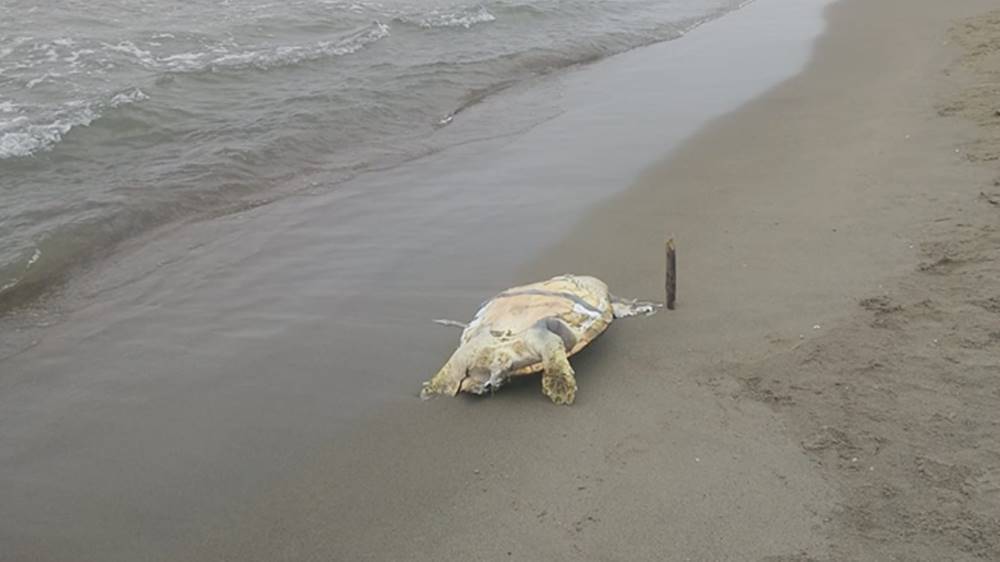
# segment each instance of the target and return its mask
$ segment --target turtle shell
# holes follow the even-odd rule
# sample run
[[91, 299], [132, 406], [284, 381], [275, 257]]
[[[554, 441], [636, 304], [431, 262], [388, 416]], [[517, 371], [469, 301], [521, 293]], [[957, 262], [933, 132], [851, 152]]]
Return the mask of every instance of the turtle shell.
[[[559, 318], [576, 339], [567, 350], [568, 357], [577, 353], [605, 330], [613, 320], [613, 310], [607, 285], [599, 279], [588, 276], [562, 275], [545, 281], [508, 289], [483, 304], [461, 336], [462, 345], [486, 331], [501, 341], [517, 340], [527, 330], [534, 328], [539, 321], [549, 318]], [[525, 375], [541, 371], [543, 367], [539, 361], [515, 371], [511, 375]]]

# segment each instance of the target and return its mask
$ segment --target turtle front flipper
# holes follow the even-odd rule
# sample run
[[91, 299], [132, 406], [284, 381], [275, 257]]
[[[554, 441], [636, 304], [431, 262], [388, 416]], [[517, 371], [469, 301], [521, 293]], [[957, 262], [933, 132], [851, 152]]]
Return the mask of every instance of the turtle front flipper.
[[544, 328], [537, 328], [532, 335], [532, 343], [541, 358], [543, 368], [542, 383], [543, 393], [551, 399], [553, 403], [570, 405], [574, 402], [577, 386], [573, 369], [568, 360], [566, 352], [565, 341], [559, 334]]
[[463, 358], [465, 354], [459, 352], [463, 349], [459, 348], [433, 378], [422, 384], [420, 397], [425, 400], [438, 395], [456, 396], [460, 391], [463, 380], [467, 375], [466, 362]]

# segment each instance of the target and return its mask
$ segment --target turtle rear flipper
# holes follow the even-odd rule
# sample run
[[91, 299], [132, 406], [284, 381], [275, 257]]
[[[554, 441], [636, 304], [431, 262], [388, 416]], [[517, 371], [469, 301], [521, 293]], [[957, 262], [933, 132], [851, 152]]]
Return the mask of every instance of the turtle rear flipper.
[[639, 301], [636, 299], [625, 299], [611, 295], [611, 302], [614, 318], [618, 319], [641, 315], [648, 316], [655, 314], [656, 310], [663, 307], [662, 303], [650, 301]]

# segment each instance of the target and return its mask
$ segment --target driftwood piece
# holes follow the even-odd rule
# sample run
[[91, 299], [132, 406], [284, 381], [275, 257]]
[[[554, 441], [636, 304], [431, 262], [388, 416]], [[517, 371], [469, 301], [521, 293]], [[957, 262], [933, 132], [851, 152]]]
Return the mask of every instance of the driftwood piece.
[[675, 309], [676, 291], [676, 254], [674, 240], [671, 238], [666, 241], [666, 273], [665, 280], [666, 302], [666, 307], [671, 310]]

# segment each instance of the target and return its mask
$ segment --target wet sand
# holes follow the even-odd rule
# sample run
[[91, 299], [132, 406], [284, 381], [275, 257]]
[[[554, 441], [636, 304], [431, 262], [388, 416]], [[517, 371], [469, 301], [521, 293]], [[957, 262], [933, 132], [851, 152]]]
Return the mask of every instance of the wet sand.
[[[330, 208], [363, 216], [370, 190], [344, 190], [324, 207], [308, 199], [199, 224], [121, 257], [129, 265], [97, 272], [75, 292], [80, 305], [59, 325], [42, 332], [37, 344], [0, 363], [3, 441], [0, 445], [0, 539], [5, 559], [357, 560], [362, 559], [970, 560], [1000, 557], [997, 311], [997, 188], [988, 165], [996, 133], [979, 86], [995, 75], [998, 49], [974, 35], [996, 18], [948, 31], [954, 23], [989, 9], [988, 2], [841, 1], [827, 10], [828, 28], [805, 71], [712, 123], [578, 222], [559, 219], [566, 191], [512, 219], [501, 194], [482, 202], [490, 184], [508, 179], [499, 167], [434, 175], [450, 221], [417, 215], [401, 192], [383, 238], [325, 218]], [[426, 323], [429, 318], [466, 316], [483, 296], [510, 283], [570, 271], [600, 275], [621, 295], [655, 296], [662, 285], [661, 242], [670, 233], [679, 239], [679, 310], [619, 323], [574, 360], [581, 389], [573, 408], [551, 406], [530, 379], [485, 399], [416, 401], [418, 384], [448, 355], [457, 334]], [[588, 165], [612, 176], [641, 160], [626, 144]], [[559, 129], [541, 127], [491, 149], [493, 155], [557, 139]], [[541, 182], [560, 177], [560, 151], [555, 148], [526, 169]], [[768, 30], [767, 1], [720, 24]], [[509, 251], [511, 226], [523, 242], [561, 233], [562, 241], [543, 250]], [[332, 240], [356, 245], [350, 266], [338, 270], [334, 254], [316, 254]], [[412, 177], [398, 170], [372, 184], [385, 191]], [[606, 177], [580, 182], [580, 199], [590, 202]], [[465, 182], [488, 188], [456, 198], [450, 189]], [[699, 96], [707, 106], [731, 95], [703, 88]], [[455, 228], [478, 232], [463, 242]], [[496, 230], [475, 228], [487, 216]], [[476, 249], [491, 260], [470, 261]]]

